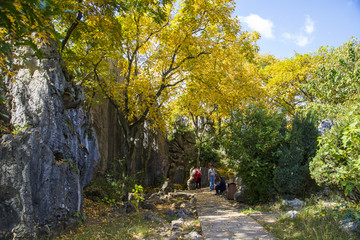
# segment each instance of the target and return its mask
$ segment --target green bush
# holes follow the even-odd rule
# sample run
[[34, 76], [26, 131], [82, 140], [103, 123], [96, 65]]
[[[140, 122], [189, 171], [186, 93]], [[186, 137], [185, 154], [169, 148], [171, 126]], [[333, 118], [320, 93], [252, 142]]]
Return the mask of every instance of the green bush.
[[311, 179], [309, 169], [309, 163], [316, 154], [318, 131], [315, 125], [315, 119], [312, 113], [309, 112], [303, 116], [296, 114], [292, 123], [292, 126], [286, 137], [286, 141], [285, 142], [278, 152], [279, 156], [278, 164], [274, 172], [274, 185], [279, 193], [285, 197], [301, 197], [311, 193], [309, 190], [314, 188], [315, 182]]
[[132, 192], [133, 187], [137, 182], [136, 176], [119, 178], [115, 177], [111, 173], [107, 173], [104, 177], [99, 177], [95, 178], [91, 181], [89, 185], [84, 188], [84, 196], [89, 199], [96, 202], [111, 203], [119, 202], [127, 200], [128, 193]]
[[[201, 166], [206, 166], [207, 168], [210, 164], [214, 164], [216, 165], [220, 163], [220, 154], [218, 150], [215, 147], [216, 144], [212, 141], [210, 141], [202, 144], [201, 149], [200, 160]], [[197, 148], [199, 147], [197, 144]]]
[[226, 150], [230, 157], [230, 162], [235, 170], [236, 169], [246, 189], [249, 202], [267, 201], [272, 197], [275, 192], [273, 181], [273, 171], [276, 166], [277, 160], [276, 153], [284, 137], [280, 131], [285, 123], [283, 116], [271, 111], [260, 105], [261, 106], [250, 106], [242, 113], [237, 111], [230, 121], [227, 133], [225, 135], [226, 141], [225, 146]]
[[351, 112], [324, 135], [320, 139], [319, 145], [320, 147], [314, 159], [310, 164], [310, 171], [312, 176], [316, 181], [319, 184], [332, 187], [341, 190], [344, 195], [351, 195], [355, 200], [359, 201], [360, 197], [360, 115], [359, 110]]

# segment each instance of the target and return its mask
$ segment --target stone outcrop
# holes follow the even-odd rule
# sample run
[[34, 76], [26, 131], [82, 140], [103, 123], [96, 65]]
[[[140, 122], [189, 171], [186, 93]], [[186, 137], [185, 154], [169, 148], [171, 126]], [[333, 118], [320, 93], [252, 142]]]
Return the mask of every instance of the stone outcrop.
[[326, 119], [324, 120], [319, 124], [318, 129], [320, 136], [324, 135], [326, 131], [331, 129], [334, 124], [334, 122], [333, 121], [329, 119]]
[[185, 132], [181, 134], [179, 133], [174, 133], [174, 139], [169, 142], [169, 154], [170, 163], [169, 176], [173, 184], [186, 184], [187, 178], [189, 177], [188, 172], [191, 167], [189, 164], [190, 161], [196, 159], [195, 136], [193, 132]]
[[[138, 126], [136, 138], [136, 144], [130, 167], [130, 173], [134, 175], [140, 172], [142, 177], [139, 181], [143, 186], [160, 185], [166, 179], [169, 167], [168, 152], [168, 145], [166, 137], [160, 130], [150, 130], [147, 122], [146, 122]], [[124, 138], [121, 126], [118, 124], [115, 107], [107, 99], [103, 99], [101, 104], [95, 105], [91, 108], [91, 114], [94, 126], [99, 143], [99, 150], [101, 154], [101, 159], [96, 171], [100, 176], [109, 171], [114, 171], [119, 172], [124, 171], [123, 166], [119, 165], [120, 160], [124, 158]]]
[[147, 121], [143, 125], [139, 126], [135, 155], [132, 160], [132, 164], [133, 174], [141, 172], [143, 177], [142, 184], [145, 186], [161, 186], [164, 182], [167, 177], [169, 168], [169, 155], [168, 144], [167, 139], [164, 133], [159, 130], [152, 130], [149, 126]]
[[121, 130], [120, 126], [117, 121], [116, 110], [114, 106], [110, 102], [108, 99], [101, 99], [101, 103], [93, 105], [90, 110], [91, 117], [92, 121], [92, 125], [94, 126], [99, 144], [99, 149], [101, 158], [96, 170], [97, 174], [101, 176], [104, 175], [108, 168], [114, 168], [124, 154], [121, 147], [123, 144], [123, 139]]
[[48, 235], [56, 230], [60, 230], [72, 223], [75, 218], [82, 210], [82, 189], [91, 180], [94, 168], [98, 161], [99, 155], [96, 135], [94, 130], [91, 126], [89, 117], [82, 107], [83, 96], [82, 89], [68, 80], [56, 43], [51, 41], [40, 46], [43, 56], [40, 61], [31, 50], [27, 48], [19, 48], [15, 54], [13, 68], [15, 75], [13, 79], [5, 78], [4, 89], [7, 95], [10, 121], [15, 130], [12, 134], [3, 135], [1, 139], [0, 154], [0, 238], [19, 239], [32, 239], [42, 235]]
[[[187, 189], [190, 190], [195, 190], [195, 181], [194, 177], [196, 170], [195, 168], [191, 168], [189, 174], [189, 179], [187, 181]], [[202, 174], [201, 181], [201, 186], [202, 188], [207, 187], [209, 187], [208, 170], [209, 169], [205, 168], [201, 167], [201, 176]]]

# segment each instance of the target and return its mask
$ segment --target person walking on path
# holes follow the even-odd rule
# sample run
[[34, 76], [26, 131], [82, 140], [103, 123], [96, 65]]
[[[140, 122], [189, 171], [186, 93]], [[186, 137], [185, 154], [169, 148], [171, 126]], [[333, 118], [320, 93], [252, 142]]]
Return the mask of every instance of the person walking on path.
[[224, 179], [221, 175], [220, 178], [220, 183], [215, 186], [216, 194], [214, 195], [219, 195], [224, 191], [226, 190], [226, 184]]
[[209, 170], [208, 171], [208, 177], [209, 181], [210, 191], [214, 190], [215, 184], [215, 171], [213, 166], [211, 165]]
[[195, 187], [197, 191], [198, 187], [201, 191], [201, 176], [202, 176], [200, 168], [197, 168], [195, 172], [194, 178], [195, 182]]

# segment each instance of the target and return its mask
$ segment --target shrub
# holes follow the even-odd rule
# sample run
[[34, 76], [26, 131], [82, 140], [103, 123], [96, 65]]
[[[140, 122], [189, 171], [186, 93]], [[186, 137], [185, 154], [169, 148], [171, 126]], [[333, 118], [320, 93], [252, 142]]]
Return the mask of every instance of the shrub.
[[273, 195], [275, 191], [273, 184], [273, 171], [277, 162], [276, 153], [280, 144], [283, 140], [283, 136], [280, 131], [285, 122], [283, 117], [275, 112], [271, 111], [260, 105], [261, 106], [250, 106], [244, 113], [236, 112], [232, 118], [226, 134], [226, 139], [225, 148], [230, 157], [230, 162], [237, 171], [247, 191], [248, 201], [251, 202], [265, 201], [270, 199]]
[[309, 169], [309, 163], [316, 154], [318, 131], [315, 125], [315, 119], [310, 111], [308, 113], [302, 116], [296, 114], [292, 123], [292, 126], [286, 137], [286, 141], [280, 149], [278, 154], [279, 156], [278, 165], [274, 171], [274, 185], [280, 194], [286, 197], [301, 197], [310, 193], [309, 189], [315, 185], [315, 182], [311, 179]]
[[[210, 141], [202, 144], [201, 150], [200, 159], [201, 166], [209, 166], [211, 162], [211, 164], [219, 164], [220, 162], [220, 155], [219, 151], [215, 148], [216, 143], [212, 142], [214, 141]], [[199, 147], [197, 144], [197, 148]]]
[[314, 159], [310, 164], [310, 171], [312, 176], [316, 181], [319, 184], [339, 189], [343, 192], [344, 195], [351, 195], [358, 201], [360, 198], [360, 185], [359, 181], [360, 177], [360, 117], [359, 110], [348, 113], [348, 115], [333, 126], [333, 128], [320, 138], [319, 145], [320, 147]]

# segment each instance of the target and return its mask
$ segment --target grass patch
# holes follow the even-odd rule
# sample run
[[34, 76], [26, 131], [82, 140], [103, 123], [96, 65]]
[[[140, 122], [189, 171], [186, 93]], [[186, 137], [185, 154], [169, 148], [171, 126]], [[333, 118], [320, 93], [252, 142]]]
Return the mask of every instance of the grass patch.
[[85, 199], [84, 204], [84, 213], [86, 218], [82, 224], [77, 228], [57, 238], [59, 240], [78, 239], [76, 240], [103, 239], [143, 239], [148, 238], [157, 237], [160, 235], [157, 231], [162, 224], [159, 220], [145, 220], [144, 215], [149, 212], [138, 212], [126, 214], [120, 214], [112, 213], [113, 205], [98, 203]]
[[277, 238], [287, 240], [291, 239], [302, 240], [341, 240], [360, 239], [342, 230], [339, 222], [342, 218], [342, 213], [331, 208], [326, 208], [319, 204], [317, 205], [309, 206], [299, 210], [300, 214], [299, 216], [292, 219], [288, 218], [284, 214], [279, 220], [274, 223], [268, 223], [259, 221], [263, 226]]

